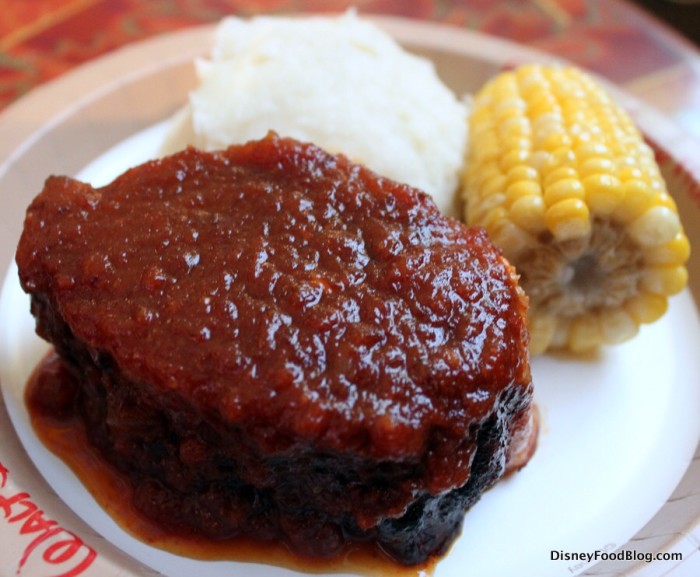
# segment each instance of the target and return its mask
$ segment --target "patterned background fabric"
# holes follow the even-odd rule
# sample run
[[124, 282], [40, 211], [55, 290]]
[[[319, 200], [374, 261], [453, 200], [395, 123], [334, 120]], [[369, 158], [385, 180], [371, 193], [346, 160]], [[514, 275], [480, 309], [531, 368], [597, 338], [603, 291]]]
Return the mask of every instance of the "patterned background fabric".
[[626, 0], [425, 0], [194, 0], [4, 0], [0, 16], [0, 110], [33, 88], [87, 61], [132, 42], [190, 26], [214, 22], [227, 14], [250, 15], [256, 14], [340, 11], [354, 5], [361, 14], [386, 14], [440, 22], [505, 38], [547, 51], [597, 72], [628, 89], [675, 118], [700, 137], [700, 58], [695, 46]]

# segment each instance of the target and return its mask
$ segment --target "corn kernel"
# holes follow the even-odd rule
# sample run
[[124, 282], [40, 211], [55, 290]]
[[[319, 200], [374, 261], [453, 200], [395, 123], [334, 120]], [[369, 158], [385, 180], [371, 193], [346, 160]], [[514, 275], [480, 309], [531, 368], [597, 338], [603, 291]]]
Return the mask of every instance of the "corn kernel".
[[531, 354], [535, 355], [545, 352], [551, 342], [557, 327], [557, 319], [552, 315], [540, 314], [536, 314], [534, 310], [530, 313], [528, 326], [530, 337], [530, 343], [529, 347]]
[[635, 161], [632, 160], [633, 165], [629, 165], [625, 164], [625, 161], [618, 158], [618, 163], [620, 167], [618, 172], [618, 176], [621, 181], [625, 182], [629, 180], [637, 179], [638, 180], [642, 178], [642, 171], [635, 165]]
[[504, 149], [509, 150], [516, 149], [529, 150], [531, 145], [531, 141], [529, 137], [525, 136], [521, 136], [515, 134], [511, 135], [501, 136], [501, 144]]
[[535, 241], [529, 234], [518, 226], [513, 222], [506, 219], [502, 219], [493, 223], [488, 229], [489, 234], [495, 244], [501, 248], [508, 259], [516, 259], [520, 252], [534, 245]]
[[654, 206], [646, 211], [638, 218], [629, 225], [628, 232], [633, 239], [642, 246], [647, 247], [655, 247], [670, 241], [681, 231], [681, 224], [677, 213], [665, 206]]
[[545, 213], [545, 223], [556, 239], [561, 242], [576, 239], [580, 239], [590, 234], [591, 229], [590, 214], [587, 206], [580, 198], [567, 198], [556, 203], [549, 207]]
[[543, 176], [547, 177], [549, 173], [564, 167], [576, 168], [576, 156], [570, 147], [563, 147], [553, 150], [536, 150], [539, 156], [538, 163], [536, 167]]
[[520, 92], [523, 96], [527, 97], [547, 84], [547, 81], [540, 67], [536, 65], [524, 65], [515, 70], [515, 76]]
[[617, 171], [616, 164], [608, 158], [596, 157], [590, 157], [581, 163], [579, 167], [579, 174], [583, 177], [596, 174], [605, 174], [614, 175]]
[[652, 182], [652, 186], [655, 190], [659, 190], [658, 196], [656, 200], [657, 204], [664, 206], [677, 213], [678, 211], [677, 206], [674, 200], [666, 191], [664, 183], [661, 183], [662, 188], [657, 189], [656, 184], [658, 180]]
[[636, 179], [632, 179], [622, 184], [623, 196], [618, 206], [612, 215], [613, 219], [626, 224], [636, 219], [656, 203], [656, 196], [653, 189], [649, 187], [648, 182]]
[[479, 166], [477, 171], [476, 169], [476, 165], [470, 167], [466, 175], [469, 186], [477, 190], [482, 188], [486, 182], [494, 178], [502, 178], [502, 174], [496, 160], [492, 160]]
[[548, 151], [539, 151], [532, 151], [527, 160], [527, 166], [531, 167], [539, 173], [544, 174], [551, 170], [554, 165], [554, 159], [552, 154]]
[[590, 314], [577, 317], [571, 321], [569, 329], [568, 341], [568, 345], [572, 351], [579, 352], [587, 351], [598, 347], [602, 340], [602, 332], [598, 315], [594, 313]]
[[626, 301], [623, 306], [630, 316], [639, 324], [651, 323], [657, 320], [666, 313], [668, 306], [668, 301], [666, 297], [660, 294], [643, 291], [638, 293]]
[[496, 129], [496, 124], [494, 121], [489, 107], [485, 106], [475, 106], [471, 111], [471, 123], [474, 129], [470, 131], [473, 136], [479, 136], [486, 132], [492, 131]]
[[525, 102], [520, 98], [516, 96], [512, 96], [495, 103], [493, 110], [493, 116], [497, 123], [498, 122], [512, 118], [521, 118], [526, 106]]
[[[655, 156], [654, 150], [640, 137], [635, 143], [637, 152], [643, 161], [645, 159], [655, 165], [656, 165]], [[640, 136], [637, 131], [635, 131], [636, 135]]]
[[510, 208], [510, 215], [514, 222], [523, 229], [532, 234], [537, 234], [541, 232], [545, 229], [545, 223], [544, 219], [545, 211], [545, 205], [541, 196], [523, 196], [514, 202]]
[[544, 199], [546, 204], [550, 206], [567, 199], [583, 199], [585, 196], [585, 190], [580, 180], [573, 178], [563, 178], [544, 188]]
[[518, 181], [533, 181], [535, 182], [539, 180], [539, 174], [537, 170], [526, 164], [522, 165], [518, 165], [513, 167], [507, 172], [506, 176], [508, 184], [511, 184]]
[[569, 334], [569, 328], [570, 322], [565, 318], [557, 318], [557, 324], [550, 343], [549, 348], [554, 349], [564, 349], [567, 347]]
[[495, 133], [491, 132], [488, 132], [482, 135], [478, 149], [474, 150], [474, 156], [472, 162], [476, 164], [484, 163], [490, 160], [496, 159], [500, 156], [501, 152], [500, 144]]
[[570, 166], [561, 166], [548, 172], [543, 181], [545, 187], [549, 186], [555, 183], [560, 180], [567, 179], [578, 179], [578, 172], [574, 167]]
[[656, 247], [650, 249], [645, 252], [645, 262], [652, 265], [677, 265], [686, 263], [690, 255], [690, 244], [687, 237], [680, 231], [671, 241]]
[[583, 178], [582, 183], [585, 190], [585, 197], [591, 211], [595, 216], [608, 216], [617, 208], [624, 195], [622, 184], [616, 177], [609, 174], [591, 174]]
[[484, 198], [497, 194], [503, 193], [507, 185], [507, 179], [500, 173], [493, 176], [483, 183], [479, 197]]
[[529, 95], [527, 100], [528, 104], [528, 113], [532, 119], [545, 113], [548, 113], [558, 109], [558, 105], [555, 98], [545, 90], [538, 90], [540, 91], [535, 91]]
[[681, 265], [664, 267], [660, 266], [648, 267], [644, 270], [640, 282], [640, 287], [644, 290], [653, 293], [670, 296], [678, 293], [687, 286], [688, 274], [686, 268]]
[[560, 131], [552, 130], [551, 132], [536, 140], [536, 146], [541, 149], [553, 151], [562, 148], [571, 146], [572, 142], [571, 137], [562, 130]]
[[506, 173], [512, 168], [518, 165], [526, 164], [529, 154], [528, 150], [524, 149], [514, 149], [508, 151], [501, 156], [499, 165], [502, 171]]
[[564, 131], [564, 125], [561, 118], [561, 115], [549, 112], [539, 116], [532, 121], [532, 136], [535, 142], [541, 142], [553, 134], [562, 134]]
[[552, 168], [555, 168], [565, 166], [576, 166], [576, 156], [573, 150], [569, 146], [564, 146], [556, 149], [551, 150]]
[[516, 201], [525, 196], [534, 196], [541, 197], [542, 193], [541, 187], [538, 182], [530, 180], [519, 180], [509, 185], [506, 189], [506, 205], [510, 207]]
[[527, 118], [520, 116], [514, 116], [505, 119], [497, 125], [497, 129], [499, 136], [503, 137], [507, 136], [516, 135], [522, 137], [529, 137], [531, 133], [531, 126]]
[[497, 193], [478, 199], [470, 199], [474, 202], [469, 202], [467, 216], [468, 224], [482, 224], [487, 227], [488, 227], [483, 221], [494, 209], [498, 209], [505, 214], [505, 209], [500, 206], [505, 201], [505, 194], [501, 193]]
[[599, 157], [610, 157], [611, 155], [609, 148], [605, 144], [594, 142], [583, 143], [577, 147], [574, 152], [579, 162], [582, 163], [587, 159]]
[[639, 326], [628, 312], [623, 309], [611, 309], [600, 315], [600, 324], [603, 341], [608, 344], [617, 344], [628, 340], [637, 334]]
[[486, 228], [489, 231], [493, 230], [498, 222], [506, 219], [507, 215], [507, 210], [498, 204], [494, 203], [492, 207], [484, 210], [484, 217], [480, 219], [480, 224]]

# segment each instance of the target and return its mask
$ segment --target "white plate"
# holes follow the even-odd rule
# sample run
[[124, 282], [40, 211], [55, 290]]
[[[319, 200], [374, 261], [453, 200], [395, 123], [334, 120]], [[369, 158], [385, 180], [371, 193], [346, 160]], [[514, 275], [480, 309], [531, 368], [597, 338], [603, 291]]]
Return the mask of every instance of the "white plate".
[[[436, 577], [463, 576], [466, 568], [477, 577], [520, 575], [552, 576], [607, 572], [613, 575], [638, 565], [637, 574], [659, 575], [679, 562], [612, 561], [605, 564], [552, 559], [563, 553], [608, 553], [620, 547], [638, 554], [664, 550], [683, 553], [687, 560], [696, 548], [700, 502], [697, 491], [698, 461], [692, 461], [700, 435], [700, 358], [700, 324], [697, 313], [699, 279], [691, 275], [691, 289], [673, 299], [668, 315], [625, 345], [603, 351], [596, 359], [582, 360], [550, 356], [536, 359], [533, 366], [537, 401], [544, 417], [539, 449], [526, 469], [492, 489], [467, 515], [464, 531], [448, 556], [436, 566]], [[29, 95], [0, 118], [0, 188], [2, 196], [0, 270], [8, 270], [0, 301], [0, 380], [11, 423], [0, 405], [0, 541], [0, 573], [40, 576], [52, 565], [53, 575], [77, 566], [81, 575], [143, 575], [147, 566], [172, 577], [196, 575], [283, 575], [291, 572], [274, 566], [200, 562], [181, 558], [148, 547], [121, 531], [101, 510], [63, 464], [44, 449], [31, 430], [22, 399], [23, 384], [45, 346], [34, 335], [26, 298], [19, 288], [12, 260], [25, 208], [49, 173], [75, 174], [101, 184], [126, 168], [155, 154], [163, 134], [163, 120], [181, 105], [193, 81], [191, 58], [209, 49], [211, 28], [189, 30], [133, 46], [81, 68], [70, 75]], [[473, 91], [504, 64], [545, 58], [524, 48], [471, 33], [433, 25], [384, 18], [377, 21], [405, 45], [434, 59], [444, 80], [459, 93]], [[700, 212], [698, 188], [688, 171], [693, 146], [675, 128], [636, 101], [623, 96], [647, 134], [672, 151], [663, 165], [672, 179], [692, 244], [700, 247]], [[47, 521], [45, 530], [27, 524], [30, 513]], [[27, 454], [47, 481], [38, 478]], [[700, 268], [694, 255], [690, 275]]]

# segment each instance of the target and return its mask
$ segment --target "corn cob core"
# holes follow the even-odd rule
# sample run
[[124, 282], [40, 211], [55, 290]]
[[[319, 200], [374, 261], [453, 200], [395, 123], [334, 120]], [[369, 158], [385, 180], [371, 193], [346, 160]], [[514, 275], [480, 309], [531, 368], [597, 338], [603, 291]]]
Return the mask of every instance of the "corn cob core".
[[531, 351], [536, 354], [551, 348], [566, 348], [578, 351], [623, 341], [635, 335], [640, 324], [655, 321], [666, 311], [667, 297], [682, 290], [687, 282], [686, 262], [690, 251], [674, 201], [670, 197], [651, 148], [644, 141], [633, 121], [589, 75], [574, 67], [531, 64], [500, 74], [485, 85], [475, 96], [470, 117], [470, 144], [463, 186], [467, 223], [483, 226], [520, 273], [521, 283], [530, 300]]

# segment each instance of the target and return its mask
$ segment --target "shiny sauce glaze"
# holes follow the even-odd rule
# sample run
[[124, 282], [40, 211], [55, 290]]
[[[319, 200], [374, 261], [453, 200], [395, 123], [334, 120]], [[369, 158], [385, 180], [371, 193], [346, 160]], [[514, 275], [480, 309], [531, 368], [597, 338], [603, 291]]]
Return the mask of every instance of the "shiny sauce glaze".
[[[308, 438], [330, 450], [351, 448], [378, 458], [401, 458], [421, 451], [436, 428], [453, 438], [464, 438], [470, 426], [490, 413], [504, 387], [516, 383], [524, 396], [530, 394], [523, 298], [512, 270], [484, 233], [442, 216], [426, 194], [371, 174], [366, 169], [307, 145], [271, 136], [228, 152], [207, 154], [192, 150], [130, 170], [102, 190], [62, 177], [51, 177], [29, 210], [19, 251], [20, 276], [29, 292], [51, 292], [63, 318], [76, 336], [95, 349], [109, 353], [132, 378], [187, 399], [201, 409], [216, 411], [226, 423], [275, 424], [277, 435], [261, 427], [258, 439], [272, 449], [283, 448], [290, 436]], [[464, 482], [468, 469], [439, 464], [448, 455], [436, 454], [430, 482], [436, 491]]]
[[[532, 397], [525, 319], [526, 302], [513, 270], [483, 232], [442, 216], [428, 196], [315, 147], [271, 134], [264, 139], [211, 154], [193, 149], [136, 167], [100, 190], [66, 177], [51, 177], [29, 208], [17, 254], [21, 285], [30, 294], [38, 332], [54, 344], [75, 375], [79, 410], [90, 440], [115, 467], [130, 476], [137, 506], [166, 525], [185, 525], [218, 541], [232, 535], [282, 541], [312, 557], [332, 557], [356, 541], [371, 540], [402, 564], [417, 564], [445, 552], [459, 531], [465, 510], [504, 473], [512, 435], [529, 420]], [[53, 394], [57, 407], [66, 390]]]

